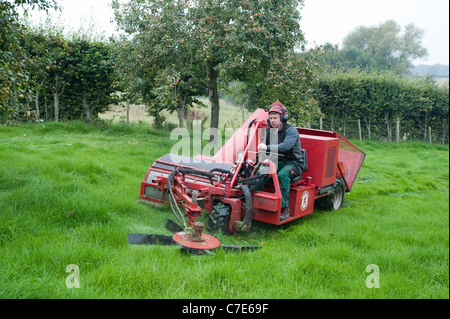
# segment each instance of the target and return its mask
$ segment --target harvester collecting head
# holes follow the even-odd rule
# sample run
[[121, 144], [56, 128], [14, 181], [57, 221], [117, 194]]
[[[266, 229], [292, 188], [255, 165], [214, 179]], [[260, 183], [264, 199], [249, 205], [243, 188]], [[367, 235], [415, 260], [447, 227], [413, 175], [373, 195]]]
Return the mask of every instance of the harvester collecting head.
[[[250, 229], [252, 221], [256, 221], [279, 225], [290, 222], [313, 212], [314, 205], [336, 210], [342, 207], [345, 192], [350, 192], [366, 154], [336, 132], [298, 128], [302, 152], [301, 174], [291, 178], [289, 198], [289, 218], [280, 221], [282, 198], [277, 172], [278, 154], [268, 154], [258, 151], [257, 147], [265, 137], [268, 127], [268, 112], [258, 108], [223, 146], [211, 157], [199, 155], [192, 158], [169, 153], [156, 160], [150, 168], [141, 184], [139, 201], [166, 204], [170, 206], [179, 223], [179, 229], [172, 238], [165, 238], [170, 243], [175, 243], [189, 249], [210, 251], [220, 247], [219, 240], [203, 232], [205, 226], [197, 221], [204, 211], [208, 216], [207, 229], [213, 233], [219, 229], [228, 234]], [[147, 237], [142, 237], [141, 241], [152, 243]], [[161, 238], [157, 238], [154, 243], [165, 243]], [[227, 247], [233, 249], [243, 250], [241, 247]], [[130, 242], [139, 243], [139, 239], [135, 239]], [[256, 248], [249, 245], [250, 250]]]

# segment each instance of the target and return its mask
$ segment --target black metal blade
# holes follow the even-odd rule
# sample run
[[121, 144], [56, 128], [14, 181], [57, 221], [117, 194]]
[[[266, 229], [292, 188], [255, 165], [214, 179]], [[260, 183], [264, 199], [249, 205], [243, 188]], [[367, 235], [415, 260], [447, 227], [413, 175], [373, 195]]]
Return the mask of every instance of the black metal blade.
[[184, 247], [182, 247], [181, 251], [187, 254], [194, 255], [210, 255], [214, 256], [215, 254], [213, 250], [209, 250], [195, 249]]
[[166, 224], [166, 229], [174, 233], [178, 233], [179, 232], [184, 231], [183, 227], [182, 227], [172, 220], [169, 219]]
[[261, 246], [244, 246], [226, 245], [222, 245], [218, 248], [220, 249], [224, 249], [226, 251], [232, 252], [251, 251], [257, 250], [261, 248]]
[[128, 234], [128, 243], [131, 244], [138, 244], [159, 245], [177, 245], [177, 243], [173, 240], [172, 236], [165, 235], [145, 234]]

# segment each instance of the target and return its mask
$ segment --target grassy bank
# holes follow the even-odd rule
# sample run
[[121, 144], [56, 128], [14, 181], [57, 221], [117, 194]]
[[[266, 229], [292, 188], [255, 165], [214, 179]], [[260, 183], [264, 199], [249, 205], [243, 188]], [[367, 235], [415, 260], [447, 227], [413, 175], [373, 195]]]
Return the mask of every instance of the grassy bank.
[[[223, 243], [264, 244], [260, 251], [234, 254], [220, 252], [213, 256], [189, 256], [170, 246], [133, 246], [127, 244], [127, 234], [132, 232], [170, 234], [164, 227], [166, 220], [174, 217], [168, 207], [155, 207], [138, 203], [140, 182], [155, 159], [169, 152], [175, 141], [168, 140], [171, 133], [151, 130], [146, 124], [132, 125], [118, 124], [96, 127], [76, 122], [35, 124], [0, 128], [0, 298], [449, 298], [449, 147], [421, 143], [387, 144], [372, 142], [354, 142], [368, 154], [351, 194], [347, 194], [343, 208], [335, 212], [318, 211], [283, 228], [254, 222], [250, 232], [219, 238]], [[76, 264], [80, 272], [80, 289], [71, 289], [66, 287], [66, 266]], [[368, 288], [366, 266], [376, 264], [380, 271], [380, 288]]]

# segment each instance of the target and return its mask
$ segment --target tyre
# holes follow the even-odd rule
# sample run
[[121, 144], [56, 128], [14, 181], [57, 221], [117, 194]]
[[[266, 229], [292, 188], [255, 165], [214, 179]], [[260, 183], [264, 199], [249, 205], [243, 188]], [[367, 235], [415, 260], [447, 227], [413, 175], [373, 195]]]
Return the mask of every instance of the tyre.
[[223, 234], [228, 235], [230, 230], [228, 229], [231, 212], [231, 206], [220, 203], [213, 207], [211, 214], [209, 215], [209, 219], [207, 224], [207, 228], [211, 233], [215, 233], [220, 230], [221, 230]]
[[342, 180], [338, 179], [336, 181], [336, 186], [333, 192], [330, 194], [324, 197], [317, 199], [316, 202], [318, 205], [318, 207], [327, 210], [339, 210], [342, 206], [344, 202], [345, 192], [344, 184]]

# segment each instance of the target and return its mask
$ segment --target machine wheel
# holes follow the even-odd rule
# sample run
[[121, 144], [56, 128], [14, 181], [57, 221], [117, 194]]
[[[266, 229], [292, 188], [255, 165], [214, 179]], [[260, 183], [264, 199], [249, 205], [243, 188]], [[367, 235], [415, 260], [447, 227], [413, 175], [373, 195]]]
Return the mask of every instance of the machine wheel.
[[220, 202], [220, 203], [214, 206], [209, 216], [209, 219], [207, 224], [207, 228], [211, 233], [215, 233], [219, 230], [222, 230], [222, 233], [226, 235], [230, 233], [228, 227], [229, 227], [229, 223], [231, 212], [231, 207]]
[[342, 206], [344, 201], [345, 193], [344, 183], [339, 179], [337, 179], [336, 184], [336, 186], [334, 192], [329, 195], [324, 197], [317, 200], [317, 204], [318, 203], [320, 208], [322, 208], [326, 210], [339, 210]]

